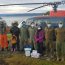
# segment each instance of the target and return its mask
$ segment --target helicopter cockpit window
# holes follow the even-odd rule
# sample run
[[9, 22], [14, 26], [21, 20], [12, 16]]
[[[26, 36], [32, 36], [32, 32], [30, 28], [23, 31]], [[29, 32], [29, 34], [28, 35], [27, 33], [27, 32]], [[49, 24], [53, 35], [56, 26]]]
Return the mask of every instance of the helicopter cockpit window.
[[40, 25], [44, 28], [46, 25], [45, 21], [47, 20], [44, 19], [37, 19], [33, 22], [35, 22]]
[[41, 23], [46, 21], [42, 19], [37, 19], [33, 22], [36, 22], [40, 24]]

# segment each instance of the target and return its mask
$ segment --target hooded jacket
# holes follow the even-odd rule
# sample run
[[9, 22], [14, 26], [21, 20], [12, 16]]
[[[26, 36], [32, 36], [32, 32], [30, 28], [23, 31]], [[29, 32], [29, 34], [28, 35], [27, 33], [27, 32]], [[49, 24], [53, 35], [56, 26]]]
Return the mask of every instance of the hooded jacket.
[[[44, 39], [45, 35], [43, 30], [39, 30], [41, 31], [37, 31], [34, 37], [36, 43], [39, 42], [40, 43], [44, 41]], [[37, 35], [37, 33], [38, 33], [38, 34]]]

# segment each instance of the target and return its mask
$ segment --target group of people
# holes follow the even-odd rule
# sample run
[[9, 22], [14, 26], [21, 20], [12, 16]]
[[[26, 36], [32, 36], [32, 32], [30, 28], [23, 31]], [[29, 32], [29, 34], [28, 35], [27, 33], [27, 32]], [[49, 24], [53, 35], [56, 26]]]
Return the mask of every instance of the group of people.
[[44, 28], [40, 25], [39, 24], [35, 24], [33, 21], [30, 25], [31, 26], [27, 26], [25, 22], [21, 23], [23, 24], [21, 28], [20, 29], [21, 45], [22, 44], [21, 46], [22, 50], [24, 46], [28, 44], [32, 46], [32, 51], [33, 49], [38, 50], [36, 51], [42, 55], [46, 56], [47, 60], [53, 59], [57, 59], [57, 61], [62, 60], [60, 61], [64, 61], [65, 51], [65, 34], [64, 36], [65, 32], [65, 28], [63, 26], [63, 22], [59, 22], [58, 24], [58, 28], [52, 28], [51, 25], [53, 25], [49, 22], [46, 23], [47, 26]]
[[[63, 23], [61, 22], [58, 23], [58, 28], [52, 28], [51, 25], [53, 25], [49, 22], [46, 23], [47, 26], [44, 28], [39, 24], [35, 24], [34, 22], [31, 22], [30, 26], [29, 24], [28, 26], [24, 20], [22, 23], [22, 25], [19, 29], [18, 27], [18, 23], [16, 22], [13, 23], [11, 29], [10, 27], [10, 32], [12, 35], [11, 39], [9, 40], [8, 40], [8, 44], [7, 44], [6, 41], [4, 43], [2, 39], [0, 41], [2, 41], [1, 43], [2, 45], [1, 46], [3, 51], [4, 47], [3, 44], [4, 44], [6, 49], [8, 50], [8, 45], [9, 43], [10, 44], [11, 42], [12, 45], [11, 46], [12, 50], [11, 48], [12, 51], [17, 51], [15, 50], [23, 52], [25, 47], [28, 46], [29, 48], [29, 45], [32, 49], [33, 51], [34, 49], [37, 50], [38, 54], [39, 52], [41, 56], [42, 55], [46, 57], [48, 59], [46, 60], [54, 59], [56, 56], [56, 58], [58, 62], [61, 58], [61, 61], [64, 61], [65, 51], [65, 34], [64, 36], [65, 32], [65, 28], [63, 28]], [[7, 34], [4, 32], [2, 32], [3, 28], [4, 27], [2, 27], [2, 31], [0, 28], [1, 31], [0, 34], [1, 35], [2, 37], [0, 37], [1, 39], [3, 36], [2, 35], [4, 35], [4, 33]], [[5, 37], [5, 41], [7, 39], [6, 35], [4, 37]], [[1, 25], [2, 26], [2, 23]]]
[[46, 56], [47, 60], [53, 59], [56, 58], [58, 62], [61, 58], [61, 61], [64, 61], [65, 51], [65, 34], [64, 36], [65, 32], [65, 28], [63, 27], [63, 23], [61, 22], [58, 23], [58, 28], [52, 28], [51, 25], [53, 25], [49, 22], [46, 23], [47, 26], [44, 28], [42, 28], [42, 26], [38, 24], [35, 24], [33, 21], [30, 25], [30, 26], [27, 27], [25, 22], [23, 22], [23, 24], [21, 28], [20, 27], [20, 32], [21, 36], [20, 34], [21, 38], [21, 41], [22, 45], [20, 45], [24, 47], [23, 45], [25, 45], [29, 43], [30, 46], [31, 44], [32, 48], [33, 49], [38, 50], [36, 51], [42, 55]]

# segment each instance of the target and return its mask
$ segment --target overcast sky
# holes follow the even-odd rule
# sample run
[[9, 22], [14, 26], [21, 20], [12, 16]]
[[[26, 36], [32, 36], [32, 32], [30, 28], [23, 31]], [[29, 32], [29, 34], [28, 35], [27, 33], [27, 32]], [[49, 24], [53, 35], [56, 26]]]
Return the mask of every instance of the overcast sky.
[[[24, 5], [22, 6], [12, 6], [4, 7], [0, 7], [0, 14], [3, 13], [29, 13], [27, 11], [36, 7], [41, 6], [39, 5], [26, 5], [28, 6]], [[22, 3], [37, 3], [48, 2], [52, 2], [63, 1], [61, 0], [0, 0], [0, 4], [10, 4], [19, 3], [17, 4]], [[40, 13], [48, 11], [53, 10], [52, 6], [46, 6], [46, 7], [38, 9], [34, 11], [30, 12], [31, 13]], [[65, 5], [59, 5], [58, 9], [60, 9], [64, 10], [65, 9]]]

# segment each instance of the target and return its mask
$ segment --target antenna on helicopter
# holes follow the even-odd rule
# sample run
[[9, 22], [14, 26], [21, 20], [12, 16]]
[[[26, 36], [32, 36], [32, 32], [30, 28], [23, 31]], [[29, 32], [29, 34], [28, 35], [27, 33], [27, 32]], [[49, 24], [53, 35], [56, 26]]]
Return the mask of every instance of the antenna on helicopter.
[[53, 8], [54, 12], [57, 12], [58, 5], [56, 4], [54, 4]]

